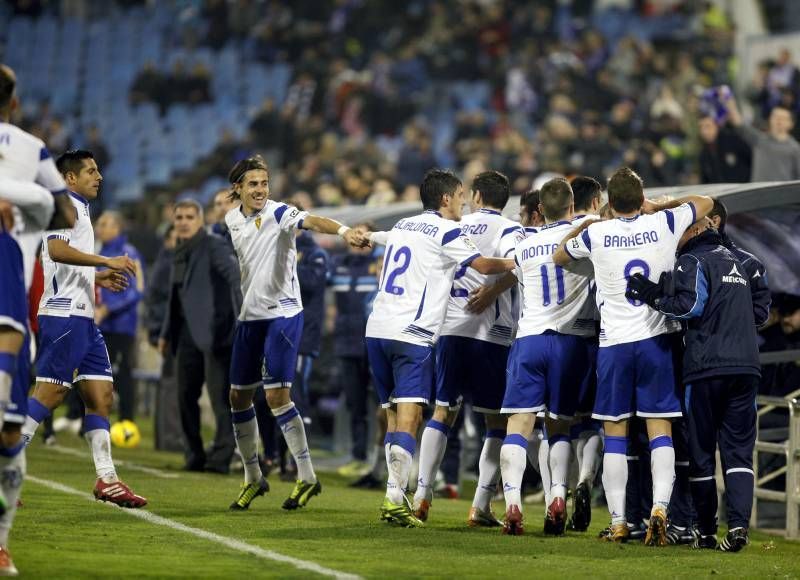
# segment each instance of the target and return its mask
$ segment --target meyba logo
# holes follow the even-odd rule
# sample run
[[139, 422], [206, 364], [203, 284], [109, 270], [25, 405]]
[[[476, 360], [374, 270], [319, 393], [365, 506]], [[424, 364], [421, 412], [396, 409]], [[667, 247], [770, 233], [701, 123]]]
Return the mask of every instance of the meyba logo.
[[731, 270], [728, 275], [722, 276], [722, 283], [730, 283], [741, 284], [746, 286], [747, 282], [745, 278], [743, 278], [741, 274], [738, 270], [736, 262], [734, 263]]

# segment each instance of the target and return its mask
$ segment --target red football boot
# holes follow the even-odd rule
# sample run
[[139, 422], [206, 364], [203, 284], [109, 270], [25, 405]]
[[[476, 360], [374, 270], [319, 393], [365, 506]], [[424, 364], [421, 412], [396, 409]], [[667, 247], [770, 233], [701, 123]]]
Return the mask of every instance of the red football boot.
[[140, 508], [147, 505], [147, 499], [134, 493], [127, 485], [120, 481], [107, 483], [98, 478], [94, 490], [94, 495], [97, 500], [110, 502], [122, 507], [131, 508]]
[[505, 519], [503, 526], [502, 533], [506, 535], [523, 535], [524, 531], [523, 524], [523, 518], [519, 506], [515, 505], [510, 505], [506, 512]]

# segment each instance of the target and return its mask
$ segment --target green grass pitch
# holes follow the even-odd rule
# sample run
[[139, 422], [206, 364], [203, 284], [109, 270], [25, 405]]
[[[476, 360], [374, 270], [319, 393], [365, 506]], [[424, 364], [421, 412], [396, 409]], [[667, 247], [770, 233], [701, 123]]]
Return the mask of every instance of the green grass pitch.
[[[424, 577], [429, 578], [642, 578], [653, 577], [676, 578], [722, 577], [739, 578], [800, 578], [800, 544], [754, 532], [751, 546], [737, 555], [693, 550], [685, 546], [656, 549], [637, 544], [611, 545], [599, 542], [595, 535], [608, 522], [606, 510], [596, 510], [589, 533], [552, 538], [541, 535], [542, 506], [526, 506], [526, 536], [503, 537], [498, 529], [468, 529], [465, 524], [469, 501], [436, 499], [426, 529], [398, 529], [377, 520], [382, 493], [349, 489], [342, 477], [322, 472], [323, 494], [312, 499], [308, 507], [291, 513], [279, 508], [292, 486], [271, 477], [272, 492], [255, 500], [249, 512], [232, 513], [226, 508], [238, 493], [239, 475], [185, 474], [177, 471], [183, 460], [176, 454], [152, 452], [149, 436], [137, 450], [114, 450], [116, 458], [180, 475], [169, 480], [121, 466], [120, 475], [151, 502], [147, 510], [165, 518], [338, 571], [370, 578]], [[179, 531], [133, 517], [107, 505], [47, 488], [28, 480], [10, 542], [10, 550], [24, 578], [265, 578], [305, 578], [321, 576], [286, 563], [270, 561]], [[28, 449], [28, 473], [90, 494], [94, 480], [94, 468], [83, 440], [71, 435], [59, 435], [59, 444], [87, 453], [85, 457], [67, 455], [45, 447], [38, 440]]]

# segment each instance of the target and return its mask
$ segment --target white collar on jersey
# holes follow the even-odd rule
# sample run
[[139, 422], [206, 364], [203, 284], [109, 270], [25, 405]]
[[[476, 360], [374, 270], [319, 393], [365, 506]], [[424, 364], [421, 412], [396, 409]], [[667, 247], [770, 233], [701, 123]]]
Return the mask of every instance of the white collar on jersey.
[[571, 222], [566, 220], [562, 220], [554, 222], [539, 227], [538, 230], [540, 231], [551, 228], [561, 225], [568, 224], [566, 225], [571, 225]]
[[438, 217], [442, 217], [442, 215], [439, 211], [433, 210], [428, 209], [423, 211], [423, 214], [434, 214], [438, 216]]
[[631, 222], [634, 221], [639, 218], [641, 214], [637, 214], [637, 215], [630, 217], [618, 217], [617, 219], [627, 222]]
[[70, 190], [69, 189], [69, 194], [75, 199], [87, 206], [89, 205], [89, 201], [79, 194]]
[[493, 209], [487, 208], [482, 208], [478, 210], [478, 212], [486, 214], [499, 215], [501, 215], [501, 212]]

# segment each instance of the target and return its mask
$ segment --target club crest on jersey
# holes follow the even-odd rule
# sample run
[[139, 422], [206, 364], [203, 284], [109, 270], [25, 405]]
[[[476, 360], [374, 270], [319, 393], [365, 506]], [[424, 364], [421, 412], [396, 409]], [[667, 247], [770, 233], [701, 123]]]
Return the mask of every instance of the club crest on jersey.
[[258, 216], [255, 220], [255, 224], [256, 228], [260, 230], [261, 224], [262, 224], [262, 220], [261, 216]]

